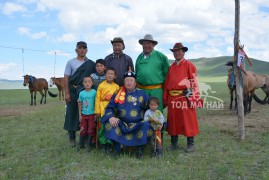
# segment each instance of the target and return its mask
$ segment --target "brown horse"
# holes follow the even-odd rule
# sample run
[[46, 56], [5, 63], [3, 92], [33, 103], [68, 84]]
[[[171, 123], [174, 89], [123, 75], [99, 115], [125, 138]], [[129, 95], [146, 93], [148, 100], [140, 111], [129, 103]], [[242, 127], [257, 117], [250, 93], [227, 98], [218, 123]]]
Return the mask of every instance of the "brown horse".
[[253, 97], [255, 100], [255, 101], [261, 104], [265, 104], [268, 103], [269, 105], [269, 75], [268, 75], [262, 74], [264, 75], [256, 75], [260, 77], [260, 81], [261, 83], [264, 82], [264, 84], [265, 85], [261, 86], [261, 88], [265, 94], [266, 95], [264, 99], [265, 100], [260, 100], [255, 93]]
[[229, 109], [232, 110], [233, 106], [233, 101], [235, 96], [235, 102], [234, 109], [237, 110], [237, 103], [236, 88], [236, 84], [235, 80], [236, 79], [232, 80], [231, 81], [233, 68], [228, 68], [228, 72], [227, 85], [229, 89], [230, 93], [230, 102]]
[[[243, 94], [244, 112], [245, 114], [251, 112], [251, 106], [252, 98], [258, 85], [257, 86], [257, 81], [255, 73], [254, 73], [250, 71], [241, 71], [241, 72], [243, 79]], [[230, 70], [230, 74], [228, 74], [228, 76], [232, 76], [231, 75], [233, 71], [234, 77], [235, 80], [235, 73], [233, 68], [231, 72]], [[233, 62], [229, 61], [231, 62], [226, 63], [227, 66], [233, 66]]]
[[[22, 77], [24, 77], [24, 81], [23, 85], [26, 86], [28, 83], [29, 85], [29, 89], [31, 96], [31, 104], [29, 105], [36, 105], [36, 94], [38, 90], [41, 95], [42, 96], [41, 98], [40, 103], [41, 105], [44, 97], [44, 104], [46, 104], [46, 98], [47, 90], [48, 92], [48, 94], [52, 97], [57, 97], [57, 94], [54, 94], [49, 91], [48, 90], [48, 83], [47, 83], [46, 79], [42, 78], [35, 78], [34, 76], [28, 75], [26, 75]], [[34, 93], [34, 97], [33, 96], [33, 91]], [[33, 103], [33, 98], [34, 100], [34, 102]], [[44, 94], [43, 92], [44, 89]]]
[[51, 77], [50, 82], [50, 87], [51, 87], [55, 84], [57, 87], [59, 94], [59, 98], [60, 102], [62, 99], [63, 101], [65, 100], [64, 97], [64, 78], [62, 77], [59, 78]]
[[265, 104], [266, 102], [266, 98], [267, 100], [268, 105], [269, 103], [269, 75], [264, 75], [266, 74], [262, 75], [262, 77], [263, 75], [265, 79], [265, 83], [264, 87], [262, 87], [263, 92], [267, 95], [266, 96], [264, 100]]

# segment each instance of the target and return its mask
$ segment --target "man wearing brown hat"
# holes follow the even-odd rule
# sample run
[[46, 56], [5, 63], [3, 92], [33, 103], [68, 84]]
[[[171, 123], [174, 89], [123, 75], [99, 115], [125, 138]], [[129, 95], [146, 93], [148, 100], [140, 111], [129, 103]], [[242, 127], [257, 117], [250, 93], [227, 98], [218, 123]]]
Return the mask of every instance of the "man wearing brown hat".
[[158, 108], [162, 113], [163, 111], [163, 103], [162, 99], [163, 95], [163, 83], [164, 83], [169, 66], [168, 59], [164, 54], [156, 50], [154, 50], [154, 47], [159, 43], [153, 39], [152, 35], [148, 34], [143, 37], [145, 38], [139, 40], [139, 42], [142, 46], [143, 47], [143, 51], [137, 58], [135, 67], [137, 79], [137, 87], [144, 90], [150, 97], [153, 96], [158, 98], [160, 102]]
[[115, 37], [111, 42], [111, 43], [113, 47], [113, 53], [105, 57], [105, 63], [107, 67], [111, 67], [115, 69], [116, 71], [116, 76], [115, 83], [119, 85], [119, 86], [123, 86], [124, 84], [124, 73], [129, 70], [129, 68], [130, 66], [133, 72], [134, 70], [133, 62], [131, 58], [131, 57], [123, 53], [123, 51], [125, 48], [124, 42], [122, 38], [120, 37]]
[[[181, 43], [176, 43], [172, 49], [170, 49], [173, 53], [175, 61], [169, 68], [164, 87], [164, 93], [163, 98], [164, 106], [168, 106], [167, 125], [167, 131], [171, 138], [171, 150], [175, 150], [178, 149], [178, 135], [183, 135], [187, 137], [187, 147], [186, 152], [192, 152], [194, 149], [194, 137], [199, 133], [198, 122], [195, 107], [202, 106], [200, 96], [198, 85], [198, 80], [196, 67], [189, 61], [185, 60], [184, 56], [188, 49]], [[188, 93], [191, 91], [193, 93]]]
[[93, 73], [96, 72], [95, 67], [95, 63], [91, 60], [90, 60], [86, 57], [87, 51], [87, 46], [86, 42], [80, 41], [81, 42], [77, 42], [76, 48], [75, 50], [77, 54], [77, 57], [72, 59], [67, 62], [64, 73], [65, 94], [66, 106], [66, 114], [65, 118], [64, 129], [68, 131], [69, 135], [69, 138], [71, 146], [74, 147], [76, 144], [75, 138], [76, 139], [75, 133], [79, 130], [79, 122], [78, 105], [77, 101], [78, 97], [78, 93], [83, 87], [82, 83], [85, 76], [89, 76]]

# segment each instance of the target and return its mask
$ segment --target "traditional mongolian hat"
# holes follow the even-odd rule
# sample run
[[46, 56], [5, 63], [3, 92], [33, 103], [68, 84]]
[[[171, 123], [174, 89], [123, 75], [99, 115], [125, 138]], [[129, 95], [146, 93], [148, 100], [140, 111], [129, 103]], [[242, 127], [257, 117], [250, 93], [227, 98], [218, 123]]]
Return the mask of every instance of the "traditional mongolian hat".
[[123, 49], [125, 49], [125, 45], [123, 39], [120, 37], [116, 37], [112, 40], [111, 41], [112, 46], [114, 42], [115, 43], [118, 42], [123, 44]]
[[129, 69], [124, 75], [124, 78], [128, 77], [132, 77], [136, 79], [136, 74], [133, 72], [132, 71], [130, 66]]
[[176, 50], [181, 49], [185, 52], [189, 51], [188, 50], [188, 48], [183, 46], [184, 45], [180, 42], [177, 43], [176, 42], [173, 48], [174, 49], [170, 49], [172, 52]]
[[146, 34], [143, 39], [140, 39], [139, 42], [142, 46], [143, 41], [149, 41], [153, 42], [154, 45], [157, 45], [158, 43], [158, 42], [154, 40], [152, 35], [150, 34]]

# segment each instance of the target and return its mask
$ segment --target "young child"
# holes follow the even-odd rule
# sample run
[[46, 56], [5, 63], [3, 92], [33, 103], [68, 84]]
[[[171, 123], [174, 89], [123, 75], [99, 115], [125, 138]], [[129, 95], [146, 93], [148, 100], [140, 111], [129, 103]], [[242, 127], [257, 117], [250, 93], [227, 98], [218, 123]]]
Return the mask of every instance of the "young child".
[[150, 138], [151, 152], [151, 157], [155, 157], [157, 154], [157, 157], [161, 157], [162, 155], [162, 143], [161, 130], [163, 126], [164, 121], [164, 117], [162, 113], [158, 110], [159, 102], [158, 98], [154, 97], [150, 97], [149, 102], [149, 109], [145, 113], [144, 117], [144, 121], [149, 121], [154, 129], [154, 133], [152, 137]]
[[[97, 117], [101, 117], [104, 115], [106, 106], [107, 106], [113, 94], [117, 92], [119, 89], [119, 87], [114, 81], [116, 77], [116, 72], [114, 68], [110, 67], [106, 69], [106, 80], [101, 83], [98, 87], [96, 96], [95, 105], [95, 113]], [[106, 139], [104, 135], [104, 128], [103, 124], [100, 123], [100, 127], [98, 122], [98, 138], [99, 142], [104, 148], [106, 152], [110, 152], [112, 149], [112, 147], [111, 142]]]
[[98, 59], [97, 61], [96, 59], [96, 64], [95, 69], [96, 67], [96, 73], [92, 73], [91, 76], [93, 80], [93, 89], [97, 90], [98, 87], [100, 83], [102, 83], [105, 79], [106, 81], [105, 71], [106, 67], [105, 62], [103, 59]]
[[95, 131], [96, 127], [96, 117], [94, 113], [94, 107], [96, 95], [96, 90], [92, 89], [93, 81], [91, 76], [85, 76], [83, 81], [83, 85], [85, 89], [79, 93], [78, 103], [79, 109], [80, 132], [79, 147], [79, 149], [86, 147], [84, 146], [86, 140], [87, 144], [87, 150], [91, 152], [92, 147], [91, 143], [96, 133]]

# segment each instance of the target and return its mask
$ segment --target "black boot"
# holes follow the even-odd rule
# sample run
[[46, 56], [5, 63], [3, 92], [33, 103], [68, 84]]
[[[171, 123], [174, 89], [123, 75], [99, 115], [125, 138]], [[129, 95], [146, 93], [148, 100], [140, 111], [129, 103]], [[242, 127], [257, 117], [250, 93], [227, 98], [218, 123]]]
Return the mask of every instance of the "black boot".
[[119, 157], [121, 153], [121, 144], [115, 141], [113, 141], [112, 146], [114, 145], [114, 148], [115, 150], [112, 156], [114, 159], [120, 158]]
[[161, 148], [160, 150], [159, 148], [155, 151], [157, 151], [157, 158], [159, 158], [163, 156], [163, 152]]
[[154, 139], [154, 135], [150, 136], [148, 136], [148, 141], [150, 145], [151, 150], [150, 153], [150, 158], [152, 158], [156, 156], [156, 152]]
[[77, 132], [73, 131], [68, 131], [69, 135], [69, 140], [71, 148], [72, 147], [76, 147], [76, 137], [75, 133]]
[[174, 150], [178, 149], [178, 136], [177, 135], [175, 136], [171, 136], [171, 148], [169, 149]]
[[144, 145], [140, 145], [142, 146], [137, 146], [137, 149], [136, 156], [138, 159], [142, 159], [144, 156]]
[[79, 140], [79, 144], [78, 149], [82, 149], [85, 148], [85, 140], [86, 136], [80, 136]]
[[87, 150], [88, 152], [92, 151], [93, 147], [92, 144], [93, 136], [90, 136], [89, 134], [87, 141]]
[[105, 153], [108, 155], [112, 154], [113, 149], [113, 145], [111, 143], [107, 142], [105, 145]]
[[188, 153], [193, 152], [195, 148], [194, 143], [194, 137], [187, 137], [187, 146], [186, 153]]
[[155, 148], [151, 148], [151, 151], [150, 158], [154, 158], [156, 155]]

